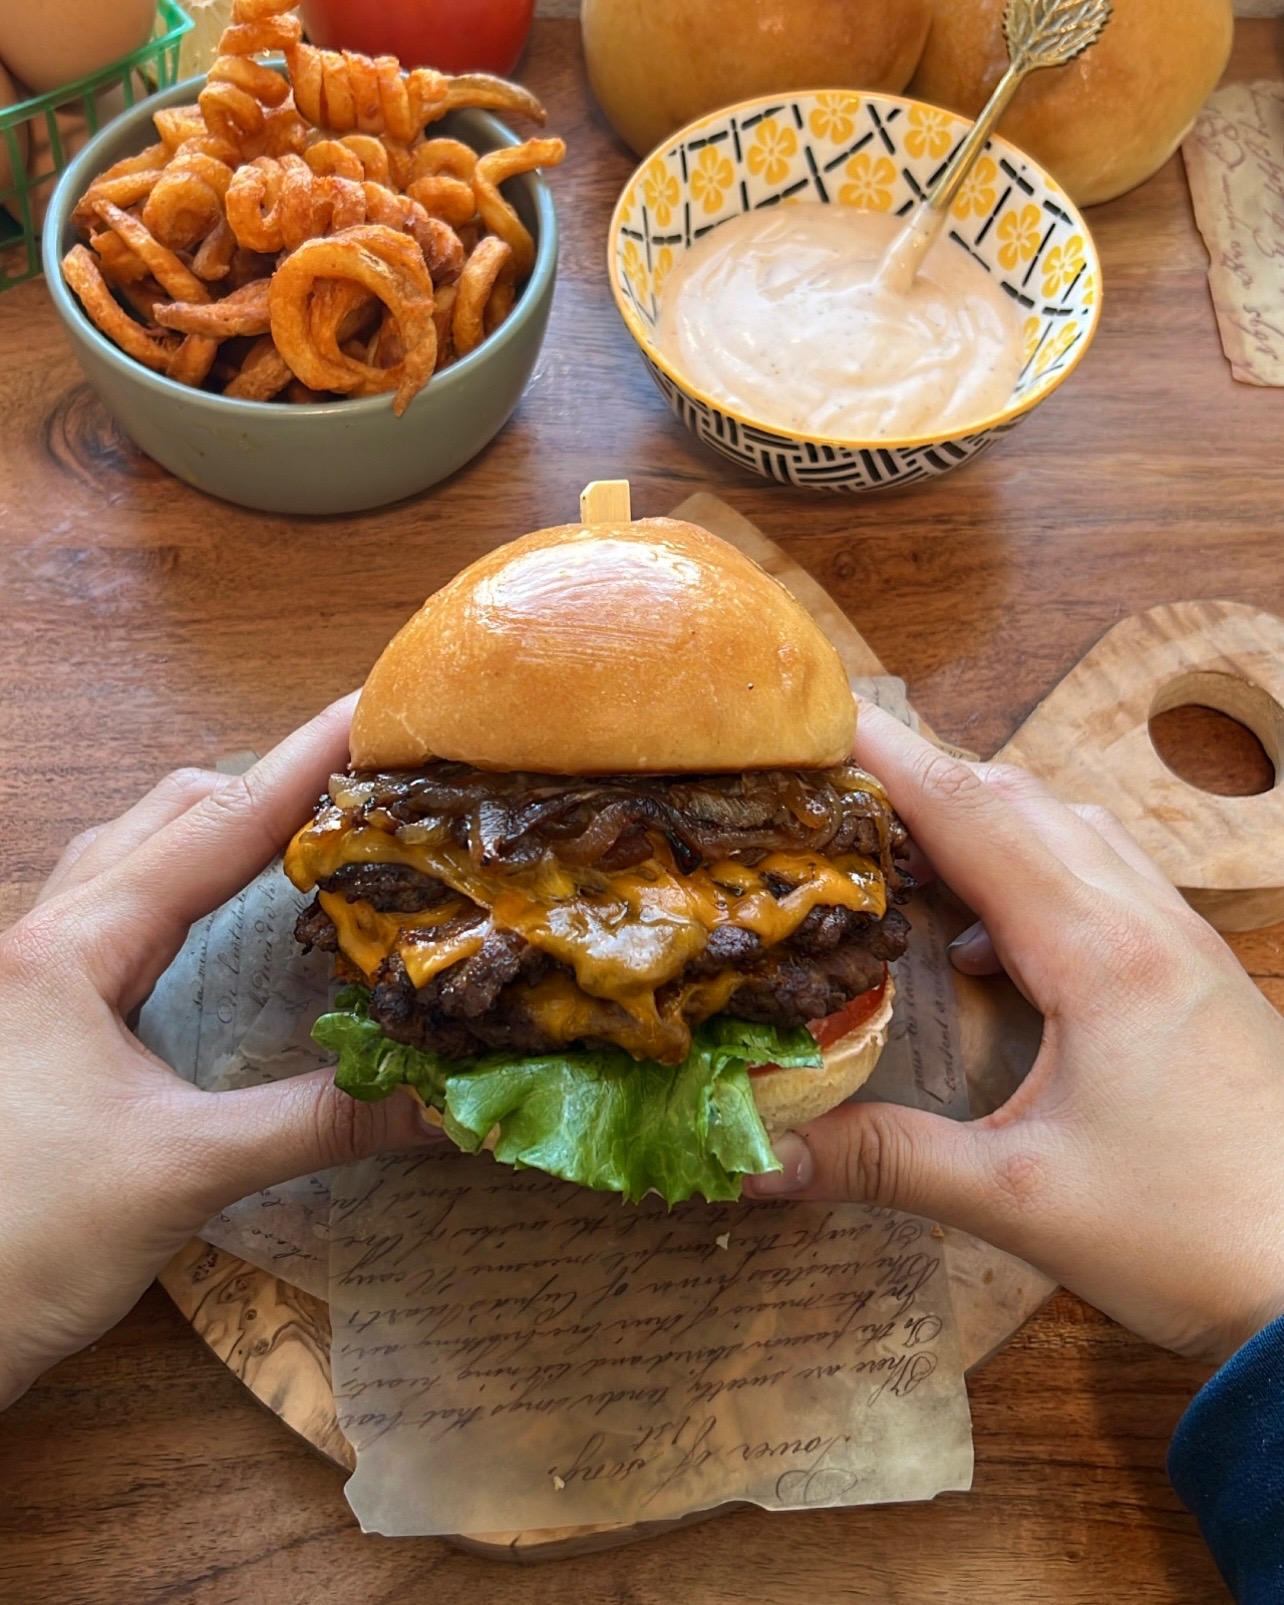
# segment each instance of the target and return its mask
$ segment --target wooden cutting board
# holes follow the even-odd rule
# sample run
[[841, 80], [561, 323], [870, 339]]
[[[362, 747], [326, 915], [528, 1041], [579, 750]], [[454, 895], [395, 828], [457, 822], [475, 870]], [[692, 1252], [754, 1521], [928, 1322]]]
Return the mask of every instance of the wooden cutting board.
[[[1278, 768], [1284, 739], [1284, 620], [1233, 603], [1189, 602], [1151, 610], [1114, 627], [1036, 710], [998, 756], [1041, 774], [1066, 800], [1104, 803], [1121, 816], [1198, 908], [1223, 929], [1247, 929], [1284, 919], [1284, 788], [1245, 798], [1215, 797], [1194, 789], [1167, 770], [1148, 739], [1150, 716], [1189, 701], [1220, 708], [1253, 729]], [[351, 1470], [353, 1454], [336, 1421], [331, 1384], [328, 1304], [196, 1239], [165, 1270], [160, 1280], [191, 1325], [256, 1398], [337, 1465]], [[1052, 1295], [1054, 1283], [1022, 1263], [958, 1232], [947, 1234], [951, 1284], [966, 1369], [982, 1365]], [[1026, 1073], [1039, 1047], [1040, 1019], [1007, 982], [955, 978], [973, 1113], [982, 1114], [1004, 1102]], [[750, 523], [711, 495], [699, 493], [674, 512], [729, 539], [792, 590], [830, 636], [853, 679], [884, 676], [888, 670], [823, 588]], [[554, 1558], [654, 1535], [677, 1523], [460, 1536], [455, 1542], [494, 1557], [517, 1561]]]

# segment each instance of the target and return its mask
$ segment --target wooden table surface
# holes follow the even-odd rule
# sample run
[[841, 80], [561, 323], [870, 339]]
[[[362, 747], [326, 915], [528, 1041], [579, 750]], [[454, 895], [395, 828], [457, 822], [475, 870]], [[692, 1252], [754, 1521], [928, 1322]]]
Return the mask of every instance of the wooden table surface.
[[[959, 473], [889, 498], [824, 499], [752, 479], [700, 448], [663, 406], [611, 305], [602, 264], [607, 216], [632, 163], [591, 108], [573, 21], [541, 21], [523, 70], [572, 152], [553, 180], [564, 232], [556, 307], [538, 372], [515, 418], [485, 455], [427, 498], [362, 517], [307, 522], [255, 515], [200, 497], [142, 458], [117, 431], [80, 376], [38, 282], [0, 297], [0, 926], [23, 911], [67, 837], [127, 804], [169, 767], [265, 746], [360, 678], [396, 625], [455, 570], [501, 539], [573, 516], [586, 480], [628, 474], [637, 513], [662, 513], [696, 488], [711, 488], [758, 523], [832, 592], [940, 732], [979, 751], [993, 751], [1111, 623], [1152, 603], [1221, 596], [1284, 611], [1280, 532], [1284, 492], [1284, 393], [1233, 384], [1217, 336], [1180, 161], [1136, 193], [1091, 215], [1106, 274], [1105, 314], [1095, 346], [1069, 385], [990, 455]], [[628, 1602], [958, 1601], [1195, 1602], [1227, 1597], [1162, 1468], [1169, 1433], [1204, 1373], [1131, 1338], [1069, 1295], [1060, 1296], [974, 1381], [975, 1489], [925, 1506], [774, 1516], [750, 1512], [616, 1552], [515, 1571], [428, 1541], [385, 1541], [358, 1533], [334, 1471], [252, 1402], [154, 1287], [118, 1330], [50, 1374], [0, 1420], [0, 1601], [241, 1601]], [[1206, 715], [1165, 716], [1164, 750], [1218, 785], [1261, 788], [1270, 778], [1260, 747]], [[1233, 76], [1284, 73], [1284, 22], [1240, 23]], [[1242, 960], [1277, 1003], [1284, 1003], [1284, 931], [1236, 938]]]

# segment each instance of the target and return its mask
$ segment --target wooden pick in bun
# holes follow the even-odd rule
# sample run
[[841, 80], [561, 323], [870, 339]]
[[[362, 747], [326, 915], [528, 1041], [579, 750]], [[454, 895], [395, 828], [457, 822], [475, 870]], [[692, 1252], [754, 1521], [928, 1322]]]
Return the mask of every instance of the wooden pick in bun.
[[336, 951], [339, 975], [358, 989], [318, 1025], [318, 1040], [340, 1052], [339, 1083], [356, 1096], [382, 1096], [404, 1082], [435, 1108], [459, 1145], [630, 1195], [737, 1197], [740, 1176], [774, 1164], [766, 1137], [831, 1109], [868, 1078], [885, 1043], [893, 997], [886, 963], [903, 951], [906, 923], [892, 905], [907, 883], [894, 862], [905, 836], [878, 782], [849, 762], [856, 716], [845, 674], [833, 647], [790, 593], [734, 548], [689, 523], [648, 520], [545, 529], [488, 554], [434, 595], [392, 641], [368, 677], [351, 727], [352, 772], [334, 777], [313, 821], [295, 836], [284, 866], [297, 887], [318, 896], [299, 921], [299, 940]]

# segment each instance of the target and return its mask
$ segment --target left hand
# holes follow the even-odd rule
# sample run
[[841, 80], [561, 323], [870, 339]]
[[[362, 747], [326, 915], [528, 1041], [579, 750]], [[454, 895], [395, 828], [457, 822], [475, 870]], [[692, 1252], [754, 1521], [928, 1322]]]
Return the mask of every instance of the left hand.
[[345, 759], [353, 698], [333, 705], [239, 778], [185, 769], [172, 774], [125, 815], [70, 845], [31, 912], [0, 937], [0, 1313], [0, 1409], [49, 1366], [89, 1343], [123, 1316], [170, 1257], [219, 1209], [274, 1182], [434, 1138], [405, 1093], [379, 1103], [358, 1103], [335, 1089], [330, 1069], [268, 1085], [214, 1094], [198, 1091], [142, 1046], [125, 1024], [180, 948], [191, 924], [239, 890], [273, 858]]

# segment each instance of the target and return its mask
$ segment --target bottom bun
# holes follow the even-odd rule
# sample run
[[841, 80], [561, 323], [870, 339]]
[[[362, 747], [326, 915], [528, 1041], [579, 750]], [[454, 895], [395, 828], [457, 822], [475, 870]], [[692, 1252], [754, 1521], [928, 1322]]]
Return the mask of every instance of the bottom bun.
[[855, 1093], [871, 1076], [886, 1042], [893, 1010], [894, 986], [889, 972], [886, 980], [883, 997], [876, 1013], [824, 1051], [822, 1068], [778, 1069], [751, 1077], [756, 1106], [770, 1137], [820, 1117]]

